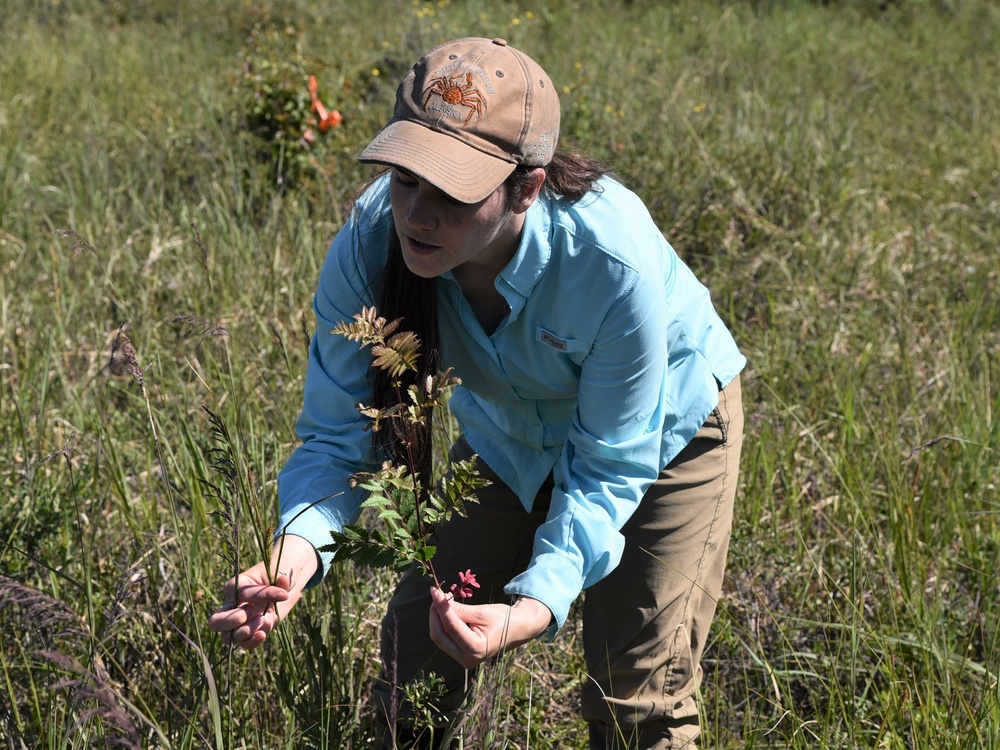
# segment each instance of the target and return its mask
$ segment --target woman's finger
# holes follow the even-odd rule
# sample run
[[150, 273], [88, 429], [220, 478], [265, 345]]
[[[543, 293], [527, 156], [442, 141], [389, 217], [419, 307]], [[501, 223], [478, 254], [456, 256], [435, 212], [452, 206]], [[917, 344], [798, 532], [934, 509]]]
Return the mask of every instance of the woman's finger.
[[263, 605], [286, 601], [290, 595], [287, 589], [279, 586], [263, 583], [255, 583], [244, 585], [239, 588], [238, 600], [243, 603], [250, 603]]
[[273, 614], [263, 613], [258, 611], [248, 610], [246, 618], [244, 622], [231, 630], [228, 634], [231, 642], [241, 646], [256, 639], [263, 640], [273, 627]]
[[292, 591], [292, 574], [279, 571], [271, 578], [262, 562], [255, 566], [227, 581], [223, 587], [223, 602], [219, 610], [209, 617], [209, 628], [219, 634], [223, 643], [249, 649], [255, 648], [263, 643], [279, 621], [279, 617], [287, 614], [284, 607], [278, 607], [288, 601], [287, 609], [291, 610], [301, 594]]
[[432, 603], [429, 622], [432, 640], [444, 651], [465, 668], [472, 668], [480, 664], [487, 655], [482, 648], [482, 637], [462, 619], [462, 614], [472, 614], [472, 620], [478, 619], [472, 609], [463, 604], [456, 602], [438, 589], [433, 588], [431, 593]]
[[231, 631], [245, 623], [248, 618], [248, 614], [243, 607], [234, 603], [224, 603], [223, 607], [209, 618], [209, 626], [211, 630], [218, 632], [224, 632]]
[[471, 621], [477, 620], [471, 609], [466, 613], [466, 605], [456, 601], [446, 594], [435, 587], [431, 593], [433, 608], [438, 614], [442, 626], [448, 635], [460, 644], [471, 644], [475, 639], [467, 621], [463, 618], [463, 614], [471, 614]]
[[237, 605], [225, 605], [223, 609], [210, 616], [209, 621], [210, 629], [219, 632], [235, 630], [242, 627], [254, 628], [261, 617], [274, 610], [270, 601], [261, 603], [244, 603]]
[[430, 635], [433, 642], [452, 657], [457, 659], [457, 655], [460, 653], [457, 645], [447, 633], [443, 624], [440, 613], [436, 607], [430, 607], [429, 619]]
[[236, 642], [236, 645], [247, 650], [252, 650], [263, 644], [267, 638], [267, 634], [261, 631], [255, 631], [247, 638], [241, 641]]

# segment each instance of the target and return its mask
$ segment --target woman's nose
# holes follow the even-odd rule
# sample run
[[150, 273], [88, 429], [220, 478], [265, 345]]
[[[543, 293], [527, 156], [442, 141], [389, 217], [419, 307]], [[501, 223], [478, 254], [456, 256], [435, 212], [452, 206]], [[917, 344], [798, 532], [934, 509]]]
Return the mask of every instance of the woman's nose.
[[411, 201], [406, 215], [407, 221], [411, 227], [415, 229], [428, 230], [434, 229], [437, 224], [437, 219], [432, 200], [432, 196], [428, 195], [426, 190], [422, 186], [416, 192]]

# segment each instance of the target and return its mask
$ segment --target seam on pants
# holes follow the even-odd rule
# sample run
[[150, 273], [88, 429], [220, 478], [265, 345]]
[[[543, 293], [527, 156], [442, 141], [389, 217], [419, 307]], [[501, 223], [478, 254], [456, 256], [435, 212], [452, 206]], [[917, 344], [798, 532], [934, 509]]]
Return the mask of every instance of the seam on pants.
[[[720, 430], [722, 434], [722, 440], [723, 444], [728, 444], [729, 436], [729, 421], [722, 415], [721, 404], [715, 408], [718, 419]], [[720, 396], [724, 397], [724, 393], [720, 391]], [[728, 414], [728, 409], [726, 413]]]
[[[700, 585], [706, 556], [716, 531], [722, 504], [730, 478], [730, 452], [728, 448], [728, 427], [722, 427], [724, 438], [722, 445], [724, 452], [724, 463], [720, 490], [716, 497], [713, 516], [698, 563], [698, 567], [693, 581], [686, 598], [684, 607], [685, 615], [683, 623], [687, 624], [687, 615], [690, 599], [696, 586]], [[720, 397], [728, 401], [725, 391], [721, 391]], [[721, 424], [726, 424], [728, 420], [725, 417], [719, 420]], [[728, 408], [725, 415], [728, 417]]]
[[[697, 570], [687, 593], [683, 607], [681, 624], [686, 637], [689, 631], [690, 621], [690, 601], [696, 588], [700, 588], [704, 570], [704, 564], [716, 533], [722, 507], [722, 503], [729, 485], [731, 470], [731, 452], [729, 448], [729, 409], [725, 408], [725, 416], [720, 408], [720, 423], [724, 439], [720, 445], [724, 452], [720, 489], [715, 499], [715, 504], [713, 516], [698, 562]], [[720, 399], [725, 400], [723, 405], [728, 406], [728, 397], [723, 389], [720, 393]], [[690, 641], [687, 645], [690, 651]], [[697, 677], [693, 674], [692, 679]]]

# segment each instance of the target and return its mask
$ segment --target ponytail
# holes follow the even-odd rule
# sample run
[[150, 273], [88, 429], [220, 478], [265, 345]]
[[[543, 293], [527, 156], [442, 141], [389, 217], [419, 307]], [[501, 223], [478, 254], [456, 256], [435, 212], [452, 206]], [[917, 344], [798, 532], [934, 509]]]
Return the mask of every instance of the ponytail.
[[[611, 172], [601, 163], [584, 155], [557, 151], [550, 162], [545, 168], [546, 176], [543, 186], [545, 190], [570, 202], [578, 201], [588, 193], [596, 189], [599, 180]], [[505, 184], [508, 190], [508, 200], [517, 195], [529, 184], [529, 175], [536, 168], [522, 165], [516, 168]]]

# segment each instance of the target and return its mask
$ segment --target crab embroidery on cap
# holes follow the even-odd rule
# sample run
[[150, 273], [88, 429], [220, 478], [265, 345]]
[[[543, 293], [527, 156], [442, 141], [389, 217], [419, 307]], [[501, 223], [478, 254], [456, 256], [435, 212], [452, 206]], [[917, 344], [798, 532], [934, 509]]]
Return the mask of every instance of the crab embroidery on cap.
[[450, 76], [440, 76], [432, 79], [424, 91], [425, 96], [423, 105], [426, 110], [432, 96], [437, 95], [447, 104], [453, 106], [462, 106], [468, 108], [469, 112], [462, 125], [468, 125], [473, 115], [478, 115], [477, 122], [481, 119], [488, 106], [487, 102], [478, 88], [473, 86], [473, 73], [468, 73], [464, 76], [465, 80], [464, 85], [460, 82], [463, 77], [461, 73]]

